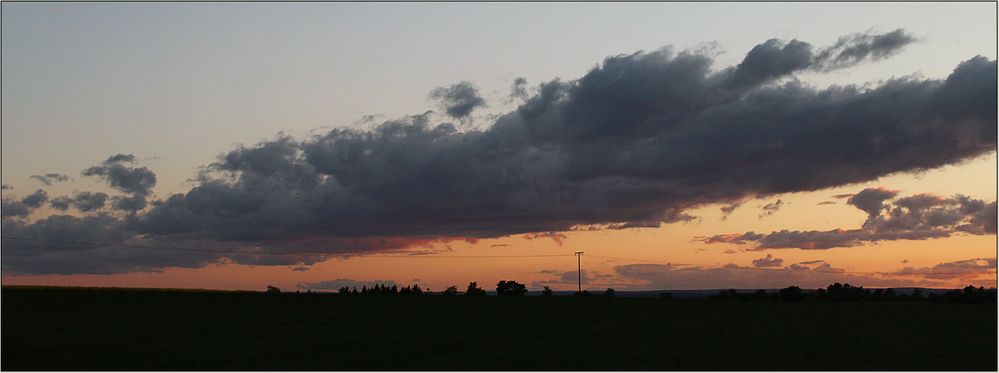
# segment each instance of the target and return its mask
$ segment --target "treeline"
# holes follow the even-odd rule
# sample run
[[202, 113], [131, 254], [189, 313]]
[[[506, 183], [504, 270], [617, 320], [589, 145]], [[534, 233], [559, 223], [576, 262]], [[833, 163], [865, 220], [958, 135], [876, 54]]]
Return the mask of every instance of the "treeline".
[[967, 303], [997, 302], [997, 289], [980, 287], [968, 286], [961, 290], [950, 290], [942, 294], [924, 294], [920, 288], [908, 293], [897, 292], [893, 289], [876, 289], [872, 291], [861, 286], [853, 286], [846, 284], [835, 283], [824, 288], [807, 291], [795, 286], [784, 288], [775, 293], [758, 290], [752, 293], [739, 293], [733, 289], [723, 290], [710, 298], [714, 299], [766, 301], [770, 300], [791, 301], [921, 301]]
[[[408, 286], [400, 287], [394, 284], [390, 286], [382, 284], [376, 284], [369, 288], [365, 284], [359, 289], [356, 287], [349, 287], [345, 286], [338, 289], [338, 294], [347, 295], [405, 295], [410, 294], [415, 295], [430, 294], [451, 296], [460, 294], [457, 286], [449, 286], [445, 290], [438, 292], [434, 292], [422, 288], [416, 284]], [[528, 292], [526, 286], [515, 281], [504, 281], [497, 282], [496, 289], [498, 295], [524, 295]], [[477, 296], [486, 295], [487, 291], [483, 289], [475, 282], [470, 282], [463, 294], [471, 296]], [[551, 290], [545, 287], [547, 293], [551, 295]]]

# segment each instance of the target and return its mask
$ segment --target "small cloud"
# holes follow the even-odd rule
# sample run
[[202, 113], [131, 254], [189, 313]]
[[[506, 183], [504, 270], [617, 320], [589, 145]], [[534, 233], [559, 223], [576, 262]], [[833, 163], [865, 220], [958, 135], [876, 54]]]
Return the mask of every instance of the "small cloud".
[[47, 173], [43, 175], [31, 175], [30, 178], [38, 181], [47, 186], [51, 186], [55, 183], [69, 180], [69, 176], [57, 173]]
[[528, 240], [533, 240], [539, 238], [549, 238], [556, 242], [558, 246], [563, 246], [563, 240], [567, 239], [567, 236], [564, 234], [556, 232], [540, 232], [538, 233], [533, 233], [525, 234], [523, 237]]
[[779, 267], [783, 263], [783, 259], [779, 258], [776, 258], [769, 254], [765, 257], [753, 260], [752, 263], [755, 267], [759, 268], [766, 267]]

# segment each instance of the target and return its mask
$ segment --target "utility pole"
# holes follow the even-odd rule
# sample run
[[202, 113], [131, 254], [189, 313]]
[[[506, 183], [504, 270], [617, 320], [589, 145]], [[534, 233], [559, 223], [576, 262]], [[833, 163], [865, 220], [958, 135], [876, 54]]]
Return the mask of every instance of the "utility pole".
[[583, 253], [582, 251], [581, 251], [573, 253], [577, 256], [577, 268], [578, 288], [578, 292], [581, 293], [582, 292], [581, 285], [581, 257]]

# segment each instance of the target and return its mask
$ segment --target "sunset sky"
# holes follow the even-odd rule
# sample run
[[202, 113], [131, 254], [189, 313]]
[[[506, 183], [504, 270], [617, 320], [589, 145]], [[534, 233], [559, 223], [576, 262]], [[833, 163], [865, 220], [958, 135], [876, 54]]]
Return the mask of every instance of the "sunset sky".
[[2, 32], [2, 282], [12, 284], [247, 289], [327, 290], [370, 283], [418, 284], [435, 290], [476, 281], [487, 289], [500, 280], [518, 280], [530, 288], [576, 289], [576, 251], [581, 251], [586, 288], [617, 290], [818, 287], [839, 281], [867, 287], [916, 286], [940, 288], [996, 284], [997, 97], [996, 3], [783, 4], [617, 4], [79, 3], [4, 3]]

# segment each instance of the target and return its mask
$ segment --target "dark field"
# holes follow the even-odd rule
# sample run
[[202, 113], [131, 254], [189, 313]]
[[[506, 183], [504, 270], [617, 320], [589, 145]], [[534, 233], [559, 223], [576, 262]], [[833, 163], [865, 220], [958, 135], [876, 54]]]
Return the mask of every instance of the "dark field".
[[957, 304], [920, 302], [811, 302], [688, 300], [587, 297], [348, 296], [215, 292], [2, 288], [2, 370], [541, 370], [997, 370], [997, 304]]

